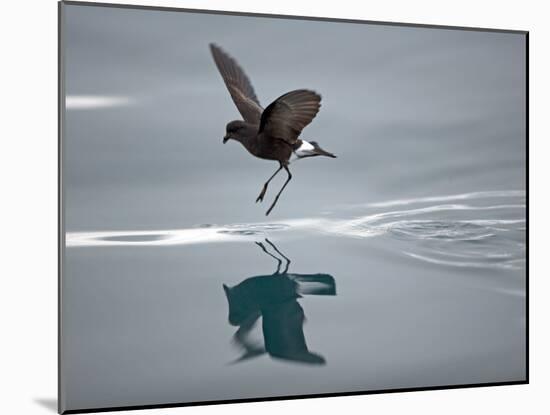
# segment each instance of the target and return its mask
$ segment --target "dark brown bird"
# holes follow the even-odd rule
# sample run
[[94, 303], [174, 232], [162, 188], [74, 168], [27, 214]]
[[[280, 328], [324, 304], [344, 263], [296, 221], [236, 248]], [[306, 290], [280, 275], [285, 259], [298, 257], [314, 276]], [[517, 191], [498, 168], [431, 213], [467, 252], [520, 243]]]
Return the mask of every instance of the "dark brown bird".
[[[238, 328], [233, 338], [237, 344], [244, 349], [244, 353], [236, 362], [242, 361], [262, 355], [266, 353], [272, 357], [288, 361], [312, 364], [325, 364], [324, 357], [309, 350], [304, 333], [305, 313], [298, 300], [307, 295], [336, 295], [336, 285], [333, 276], [319, 273], [313, 274], [298, 274], [289, 272], [290, 260], [270, 241], [266, 239], [267, 247], [261, 242], [255, 242], [265, 253], [277, 261], [277, 269], [273, 274], [249, 277], [234, 287], [223, 286], [229, 306], [229, 323]], [[263, 345], [257, 344], [250, 339], [252, 330], [260, 317], [262, 318]], [[281, 273], [283, 258], [286, 263]], [[269, 252], [269, 246], [273, 251]]]
[[214, 44], [210, 44], [212, 56], [230, 94], [243, 119], [229, 122], [226, 127], [226, 133], [223, 139], [224, 144], [230, 139], [238, 141], [253, 155], [260, 158], [279, 162], [279, 167], [276, 171], [265, 183], [255, 202], [262, 202], [269, 183], [282, 169], [286, 170], [288, 177], [265, 215], [269, 215], [292, 176], [289, 170], [290, 159], [293, 154], [299, 159], [308, 157], [321, 156], [336, 158], [335, 155], [324, 150], [314, 141], [309, 142], [298, 138], [302, 131], [313, 119], [320, 109], [321, 96], [313, 91], [301, 89], [291, 91], [279, 97], [264, 110], [260, 104], [250, 81], [238, 63], [220, 48]]

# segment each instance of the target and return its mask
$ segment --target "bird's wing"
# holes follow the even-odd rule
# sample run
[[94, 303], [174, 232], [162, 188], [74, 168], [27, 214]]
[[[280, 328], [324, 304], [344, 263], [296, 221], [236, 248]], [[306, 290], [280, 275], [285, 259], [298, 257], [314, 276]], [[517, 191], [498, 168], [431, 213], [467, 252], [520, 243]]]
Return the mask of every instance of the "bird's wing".
[[214, 44], [210, 44], [210, 49], [217, 67], [227, 87], [234, 102], [245, 121], [249, 123], [259, 124], [263, 109], [260, 104], [249, 79], [238, 63], [220, 48]]
[[262, 112], [259, 133], [263, 132], [270, 137], [281, 139], [290, 144], [294, 144], [303, 129], [311, 122], [318, 112], [320, 108], [321, 96], [313, 91], [301, 89], [289, 92], [278, 98]]

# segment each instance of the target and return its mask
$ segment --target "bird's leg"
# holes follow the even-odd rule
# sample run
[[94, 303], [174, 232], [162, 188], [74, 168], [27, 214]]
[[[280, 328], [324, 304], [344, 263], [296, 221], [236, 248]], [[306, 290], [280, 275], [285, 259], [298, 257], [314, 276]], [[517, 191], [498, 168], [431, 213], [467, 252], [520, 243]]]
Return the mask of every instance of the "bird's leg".
[[269, 183], [278, 173], [283, 167], [282, 163], [280, 166], [272, 176], [268, 179], [264, 185], [262, 190], [260, 194], [256, 200], [256, 203], [259, 202], [263, 201], [263, 198], [267, 189]]
[[265, 253], [274, 258], [277, 262], [277, 269], [275, 273], [273, 274], [279, 274], [280, 272], [280, 267], [282, 263], [281, 259], [279, 258], [278, 258], [269, 252], [267, 250], [264, 245], [260, 242], [255, 242]]
[[266, 216], [268, 216], [276, 204], [281, 194], [289, 182], [292, 178], [292, 175], [286, 165], [281, 166], [286, 170], [286, 171], [288, 175], [287, 179], [278, 193], [275, 198], [272, 204], [266, 213]]
[[286, 274], [288, 271], [289, 266], [291, 262], [292, 261], [288, 258], [280, 251], [278, 249], [273, 243], [266, 238], [265, 241], [270, 245], [271, 245], [274, 250], [287, 261], [286, 264], [283, 274]]

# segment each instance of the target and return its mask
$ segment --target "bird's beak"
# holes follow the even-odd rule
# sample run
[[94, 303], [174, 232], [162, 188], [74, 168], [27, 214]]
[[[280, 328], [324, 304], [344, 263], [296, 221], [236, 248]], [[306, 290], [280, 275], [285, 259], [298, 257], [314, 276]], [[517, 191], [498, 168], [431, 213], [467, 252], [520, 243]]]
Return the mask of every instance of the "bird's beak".
[[223, 138], [223, 144], [224, 144], [228, 141], [230, 137], [227, 135], [226, 134]]

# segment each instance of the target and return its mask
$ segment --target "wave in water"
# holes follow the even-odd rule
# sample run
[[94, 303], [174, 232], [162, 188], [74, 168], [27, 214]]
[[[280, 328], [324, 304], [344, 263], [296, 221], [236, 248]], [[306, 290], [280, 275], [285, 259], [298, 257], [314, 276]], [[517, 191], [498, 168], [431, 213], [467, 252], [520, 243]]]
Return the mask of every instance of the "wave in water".
[[[218, 225], [205, 224], [190, 228], [169, 230], [133, 231], [71, 232], [66, 234], [66, 247], [118, 246], [155, 246], [254, 241], [277, 233], [280, 237], [291, 234], [326, 235], [355, 238], [385, 237], [394, 239], [395, 246], [403, 255], [432, 264], [457, 267], [470, 267], [519, 269], [525, 266], [525, 191], [490, 191], [389, 201], [364, 206], [362, 214], [351, 218], [327, 217], [303, 218], [262, 223]], [[468, 204], [440, 204], [424, 206], [426, 203], [468, 199]], [[408, 209], [387, 210], [382, 208], [407, 205]], [[489, 203], [496, 198], [500, 200], [495, 204]]]
[[400, 199], [389, 201], [366, 204], [369, 207], [390, 207], [394, 206], [414, 204], [436, 202], [444, 202], [448, 201], [461, 200], [495, 198], [512, 198], [516, 197], [525, 198], [525, 192], [520, 190], [509, 190], [505, 191], [496, 191], [474, 192], [451, 195], [439, 196], [433, 196], [408, 199]]

